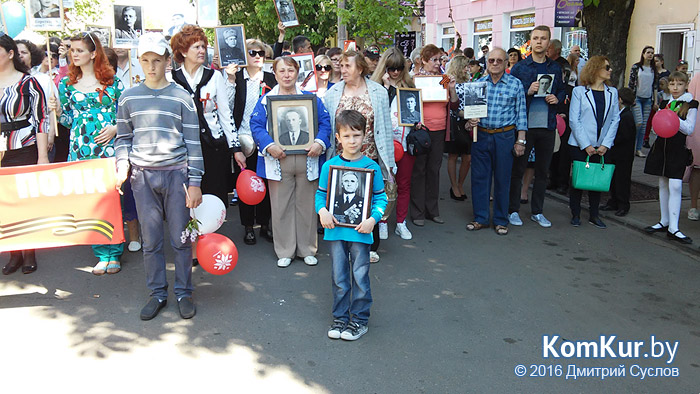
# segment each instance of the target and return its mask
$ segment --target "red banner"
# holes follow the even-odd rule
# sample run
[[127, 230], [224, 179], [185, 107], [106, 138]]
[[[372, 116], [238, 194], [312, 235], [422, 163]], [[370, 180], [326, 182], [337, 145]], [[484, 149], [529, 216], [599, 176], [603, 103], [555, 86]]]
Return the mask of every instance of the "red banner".
[[46, 248], [74, 245], [117, 244], [124, 242], [123, 224], [119, 194], [116, 190], [115, 159], [96, 159], [66, 163], [0, 168], [0, 251]]

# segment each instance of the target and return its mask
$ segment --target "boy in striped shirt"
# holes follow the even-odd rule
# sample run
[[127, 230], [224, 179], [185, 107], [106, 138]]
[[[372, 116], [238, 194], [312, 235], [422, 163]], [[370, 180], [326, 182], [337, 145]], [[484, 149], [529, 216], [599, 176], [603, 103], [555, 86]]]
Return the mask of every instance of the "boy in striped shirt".
[[117, 119], [117, 134], [115, 144], [117, 163], [117, 188], [125, 181], [131, 168], [131, 182], [142, 231], [144, 263], [151, 298], [140, 314], [141, 320], [151, 320], [167, 303], [167, 285], [164, 252], [162, 246], [164, 238], [162, 223], [167, 216], [167, 227], [175, 255], [175, 277], [174, 292], [177, 298], [180, 316], [185, 319], [192, 318], [196, 312], [192, 297], [193, 286], [191, 276], [192, 262], [190, 241], [182, 243], [180, 237], [190, 218], [189, 209], [197, 207], [202, 201], [200, 185], [204, 169], [199, 137], [198, 119], [194, 103], [188, 93], [175, 83], [168, 82], [165, 76], [166, 67], [170, 62], [170, 49], [164, 37], [158, 33], [146, 33], [140, 37], [138, 48], [139, 62], [145, 74], [145, 82], [125, 91], [119, 99]]

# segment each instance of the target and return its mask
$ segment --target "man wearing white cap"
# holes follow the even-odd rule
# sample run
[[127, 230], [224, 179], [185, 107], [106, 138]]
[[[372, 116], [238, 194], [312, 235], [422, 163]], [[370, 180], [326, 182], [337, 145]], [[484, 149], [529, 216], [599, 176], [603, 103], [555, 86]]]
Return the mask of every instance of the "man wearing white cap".
[[196, 312], [192, 296], [193, 287], [191, 276], [192, 263], [190, 240], [180, 238], [189, 220], [189, 208], [196, 208], [201, 202], [200, 184], [204, 169], [199, 137], [198, 118], [193, 100], [184, 89], [166, 79], [165, 70], [170, 61], [170, 47], [161, 33], [146, 33], [140, 37], [138, 48], [139, 61], [145, 75], [145, 82], [127, 90], [120, 97], [117, 118], [117, 133], [115, 145], [117, 160], [117, 178], [118, 188], [124, 182], [131, 166], [131, 182], [142, 231], [144, 262], [147, 284], [151, 292], [151, 298], [140, 314], [141, 320], [151, 320], [167, 304], [168, 286], [166, 275], [164, 252], [162, 247], [164, 236], [162, 224], [165, 216], [172, 247], [175, 251], [175, 277], [174, 292], [177, 298], [180, 316], [185, 319], [192, 318]]

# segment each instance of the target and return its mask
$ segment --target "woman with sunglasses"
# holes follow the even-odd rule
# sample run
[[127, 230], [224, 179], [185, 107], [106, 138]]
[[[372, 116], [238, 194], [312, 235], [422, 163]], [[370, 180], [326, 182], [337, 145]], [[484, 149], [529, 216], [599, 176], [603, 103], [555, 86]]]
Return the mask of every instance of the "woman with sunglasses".
[[318, 89], [316, 93], [317, 96], [323, 98], [327, 90], [331, 88], [334, 84], [333, 82], [329, 82], [333, 71], [333, 65], [331, 60], [328, 56], [324, 55], [320, 55], [315, 58], [315, 66], [316, 70], [317, 82]]
[[[48, 163], [47, 149], [48, 139], [48, 122], [46, 116], [46, 99], [40, 83], [33, 77], [29, 75], [29, 69], [20, 59], [18, 47], [10, 36], [0, 32], [0, 122], [1, 126], [0, 137], [0, 149], [3, 153], [0, 163], [0, 167], [7, 167], [40, 164]], [[9, 261], [2, 269], [3, 275], [8, 275], [17, 271], [21, 267], [23, 273], [28, 274], [37, 270], [37, 265], [34, 249], [11, 251]]]
[[201, 185], [202, 194], [213, 194], [220, 198], [224, 204], [228, 206], [228, 193], [233, 190], [233, 182], [231, 160], [231, 154], [233, 150], [235, 159], [239, 166], [245, 169], [245, 157], [240, 150], [240, 146], [231, 114], [226, 84], [223, 75], [206, 66], [208, 40], [203, 30], [196, 25], [186, 25], [170, 39], [175, 61], [183, 66], [172, 72], [173, 80], [193, 95], [199, 118], [200, 138], [205, 170]]
[[[407, 153], [406, 137], [413, 127], [399, 126], [397, 88], [416, 88], [412, 78], [409, 74], [406, 59], [398, 48], [389, 48], [381, 57], [373, 74], [371, 80], [383, 85], [387, 89], [389, 98], [392, 127], [394, 140], [400, 142], [405, 153], [397, 163], [396, 183], [397, 187], [396, 212], [397, 225], [395, 233], [405, 240], [412, 240], [412, 235], [406, 224], [406, 218], [408, 211], [410, 195], [411, 179], [415, 158]], [[381, 239], [385, 239], [384, 235], [388, 235], [388, 229], [385, 221], [380, 221], [379, 226], [379, 234]]]
[[[118, 100], [124, 88], [120, 80], [114, 76], [115, 72], [109, 63], [99, 39], [91, 33], [83, 32], [71, 37], [70, 64], [68, 68], [68, 76], [63, 78], [59, 85], [58, 94], [60, 101], [60, 108], [54, 97], [49, 98], [49, 107], [60, 112], [60, 123], [70, 128], [70, 137], [68, 161], [74, 161], [114, 157], [115, 152], [113, 144], [116, 133], [116, 109]], [[116, 245], [93, 245], [93, 251], [99, 261], [92, 270], [94, 275], [113, 274], [118, 273], [121, 269], [120, 259], [123, 252], [123, 244]]]
[[[40, 84], [44, 92], [45, 97], [53, 96], [57, 98], [58, 94], [56, 86], [52, 86], [52, 78], [48, 75], [49, 67], [49, 61], [50, 57], [46, 56], [45, 52], [40, 49], [34, 44], [27, 40], [15, 40], [18, 48], [20, 60], [30, 69], [30, 73]], [[49, 159], [52, 160], [52, 151], [55, 139], [56, 131], [56, 125], [53, 120], [53, 117], [48, 112], [47, 117], [50, 121], [50, 125], [48, 135], [48, 144], [47, 148], [49, 153]]]
[[[411, 182], [411, 216], [414, 224], [422, 227], [427, 219], [442, 225], [445, 221], [440, 217], [438, 204], [439, 198], [439, 182], [446, 132], [450, 125], [449, 109], [456, 109], [459, 105], [458, 97], [455, 88], [456, 80], [451, 75], [448, 92], [448, 103], [436, 102], [423, 103], [424, 124], [430, 131], [431, 146], [427, 154], [416, 157]], [[440, 58], [441, 50], [431, 43], [422, 48], [420, 59], [422, 67], [415, 77], [422, 75], [432, 76], [441, 75], [440, 68]]]
[[[588, 161], [598, 163], [605, 159], [607, 151], [612, 147], [616, 136], [620, 119], [618, 95], [617, 89], [611, 86], [611, 67], [608, 58], [603, 56], [594, 56], [587, 61], [580, 74], [580, 85], [573, 89], [569, 112], [569, 121], [571, 132], [568, 142], [572, 159], [576, 161]], [[600, 220], [599, 215], [600, 192], [589, 191], [589, 223], [598, 228], [603, 229], [607, 226]], [[572, 215], [571, 224], [576, 227], [580, 224], [582, 190], [571, 188], [570, 193], [570, 207]]]
[[[226, 84], [229, 103], [233, 111], [233, 118], [239, 136], [247, 135], [252, 136], [250, 125], [250, 119], [256, 104], [260, 97], [278, 84], [273, 74], [262, 70], [265, 59], [265, 45], [257, 39], [246, 39], [248, 67], [242, 68], [235, 64], [231, 64], [224, 69], [227, 77]], [[270, 225], [271, 212], [268, 181], [264, 179], [266, 186], [266, 192], [263, 201], [257, 205], [249, 205], [240, 200], [238, 204], [241, 224], [245, 227], [244, 244], [252, 245], [257, 242], [253, 227], [256, 222], [260, 225], [260, 235], [268, 241], [273, 242], [273, 235]], [[236, 179], [242, 169], [257, 170], [258, 155], [256, 147], [247, 159], [246, 157], [243, 168], [237, 161], [235, 167]]]
[[317, 115], [317, 133], [306, 154], [286, 154], [283, 147], [272, 139], [268, 131], [267, 99], [272, 96], [312, 94], [300, 90], [296, 85], [300, 65], [292, 57], [282, 56], [274, 60], [273, 68], [278, 84], [269, 93], [258, 100], [250, 121], [250, 127], [259, 150], [257, 172], [259, 176], [268, 180], [272, 214], [272, 227], [274, 234], [274, 249], [278, 258], [277, 266], [281, 268], [288, 267], [296, 256], [302, 258], [305, 264], [311, 266], [317, 265], [316, 253], [318, 248], [317, 231], [317, 216], [314, 212], [314, 199], [321, 167], [325, 160], [324, 152], [329, 146], [330, 133], [329, 114], [320, 98], [314, 99]]

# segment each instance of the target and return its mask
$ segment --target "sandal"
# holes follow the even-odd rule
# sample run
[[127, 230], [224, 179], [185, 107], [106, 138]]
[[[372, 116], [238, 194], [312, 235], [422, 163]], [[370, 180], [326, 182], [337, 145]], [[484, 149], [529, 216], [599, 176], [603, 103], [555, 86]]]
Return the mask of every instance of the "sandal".
[[497, 225], [496, 224], [495, 229], [496, 234], [501, 235], [507, 235], [508, 233], [508, 227], [501, 225]]
[[110, 262], [109, 262], [106, 268], [106, 273], [109, 274], [115, 274], [121, 271], [121, 265], [119, 261], [112, 261]]
[[373, 263], [378, 263], [380, 260], [380, 258], [377, 252], [371, 250], [369, 255], [370, 257], [370, 263], [375, 264]]
[[486, 225], [474, 221], [467, 224], [466, 229], [469, 231], [477, 231], [483, 228], [486, 228], [490, 226]]
[[106, 271], [108, 264], [108, 262], [104, 261], [99, 261], [94, 267], [92, 271], [93, 274], [99, 276], [104, 275]]

